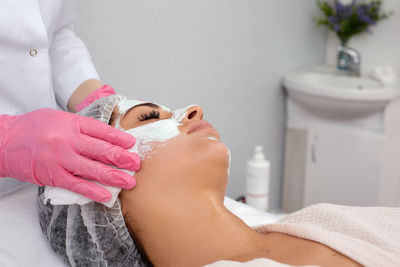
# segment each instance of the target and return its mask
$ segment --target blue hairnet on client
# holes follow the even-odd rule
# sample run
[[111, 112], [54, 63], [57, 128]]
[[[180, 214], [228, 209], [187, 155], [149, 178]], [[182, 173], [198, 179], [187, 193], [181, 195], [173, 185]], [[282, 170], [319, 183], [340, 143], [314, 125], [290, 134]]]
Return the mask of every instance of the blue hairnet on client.
[[[121, 209], [120, 201], [118, 199], [113, 206], [109, 208], [100, 203], [92, 202], [82, 205], [51, 205], [49, 200], [45, 202], [44, 191], [44, 187], [40, 187], [38, 191], [39, 218], [41, 228], [52, 250], [60, 256], [69, 266], [153, 266], [141, 251], [131, 236], [125, 224]], [[114, 95], [97, 100], [78, 114], [80, 115], [94, 118], [103, 122], [108, 123], [111, 117], [113, 109], [121, 101], [126, 100], [126, 97], [118, 95]]]

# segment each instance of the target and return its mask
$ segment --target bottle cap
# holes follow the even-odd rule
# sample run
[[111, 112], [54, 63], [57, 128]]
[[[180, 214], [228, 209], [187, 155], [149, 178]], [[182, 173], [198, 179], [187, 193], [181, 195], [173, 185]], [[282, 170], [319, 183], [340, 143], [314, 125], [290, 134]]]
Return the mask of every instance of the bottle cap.
[[258, 145], [255, 147], [255, 151], [253, 155], [253, 159], [251, 160], [256, 161], [264, 161], [265, 159], [265, 155], [264, 155], [262, 146]]

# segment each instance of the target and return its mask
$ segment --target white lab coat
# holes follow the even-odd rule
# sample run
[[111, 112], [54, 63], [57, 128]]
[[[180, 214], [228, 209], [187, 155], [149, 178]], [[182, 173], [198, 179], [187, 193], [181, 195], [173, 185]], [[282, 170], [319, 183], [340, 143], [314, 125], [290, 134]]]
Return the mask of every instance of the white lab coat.
[[85, 46], [81, 40], [75, 35], [72, 24], [75, 16], [75, 0], [0, 0], [0, 114], [18, 115], [44, 107], [54, 108], [61, 107], [65, 110], [70, 97], [80, 84], [89, 79], [99, 79]]
[[[18, 115], [44, 107], [66, 109], [67, 104], [70, 97], [80, 84], [89, 79], [98, 79], [98, 75], [92, 63], [88, 52], [82, 41], [75, 35], [72, 24], [75, 16], [75, 0], [0, 0], [0, 114]], [[0, 178], [0, 195], [9, 193], [22, 185], [20, 181], [8, 178]]]
[[[70, 97], [80, 84], [89, 79], [99, 79], [96, 71], [92, 64], [87, 50], [83, 43], [75, 36], [72, 24], [75, 12], [75, 0], [0, 0], [0, 114], [18, 115], [44, 107], [65, 109]], [[9, 178], [0, 178], [0, 208], [10, 205], [10, 217], [6, 218], [2, 217], [2, 222], [6, 221], [17, 226], [17, 231], [11, 232], [4, 223], [0, 229], [2, 241], [0, 245], [0, 266], [65, 266], [61, 260], [49, 249], [39, 228], [36, 210], [35, 186]], [[20, 204], [32, 207], [30, 212], [19, 212]], [[27, 188], [33, 189], [30, 194], [25, 193]]]

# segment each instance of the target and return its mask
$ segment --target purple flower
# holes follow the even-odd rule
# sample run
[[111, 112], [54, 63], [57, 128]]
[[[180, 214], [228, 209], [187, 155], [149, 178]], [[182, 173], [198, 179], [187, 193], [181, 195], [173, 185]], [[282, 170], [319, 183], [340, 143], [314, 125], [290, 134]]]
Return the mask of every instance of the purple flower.
[[335, 24], [340, 23], [340, 21], [338, 17], [334, 16], [330, 16], [329, 15], [328, 20], [332, 25]]
[[336, 16], [340, 19], [344, 19], [348, 18], [352, 15], [353, 11], [352, 5], [344, 5], [339, 1], [335, 1]]
[[339, 32], [340, 30], [340, 21], [338, 17], [334, 16], [329, 16], [328, 19], [329, 23], [332, 25], [335, 32]]
[[376, 22], [376, 21], [372, 19], [368, 12], [371, 7], [369, 6], [371, 5], [362, 5], [358, 7], [357, 6], [356, 13], [360, 21], [365, 23], [374, 25]]

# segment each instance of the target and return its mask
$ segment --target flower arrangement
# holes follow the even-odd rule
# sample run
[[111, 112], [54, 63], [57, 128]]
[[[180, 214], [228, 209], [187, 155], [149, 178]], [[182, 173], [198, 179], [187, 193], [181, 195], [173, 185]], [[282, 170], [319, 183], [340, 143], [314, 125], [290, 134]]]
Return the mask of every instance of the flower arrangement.
[[374, 0], [370, 1], [362, 0], [354, 0], [350, 3], [344, 4], [339, 0], [330, 1], [328, 0], [317, 0], [316, 4], [325, 16], [317, 19], [317, 24], [320, 25], [325, 26], [334, 31], [340, 40], [342, 45], [346, 45], [350, 38], [355, 35], [369, 30], [369, 27], [376, 24], [377, 22], [390, 16], [393, 12], [386, 13], [381, 10], [383, 0]]

